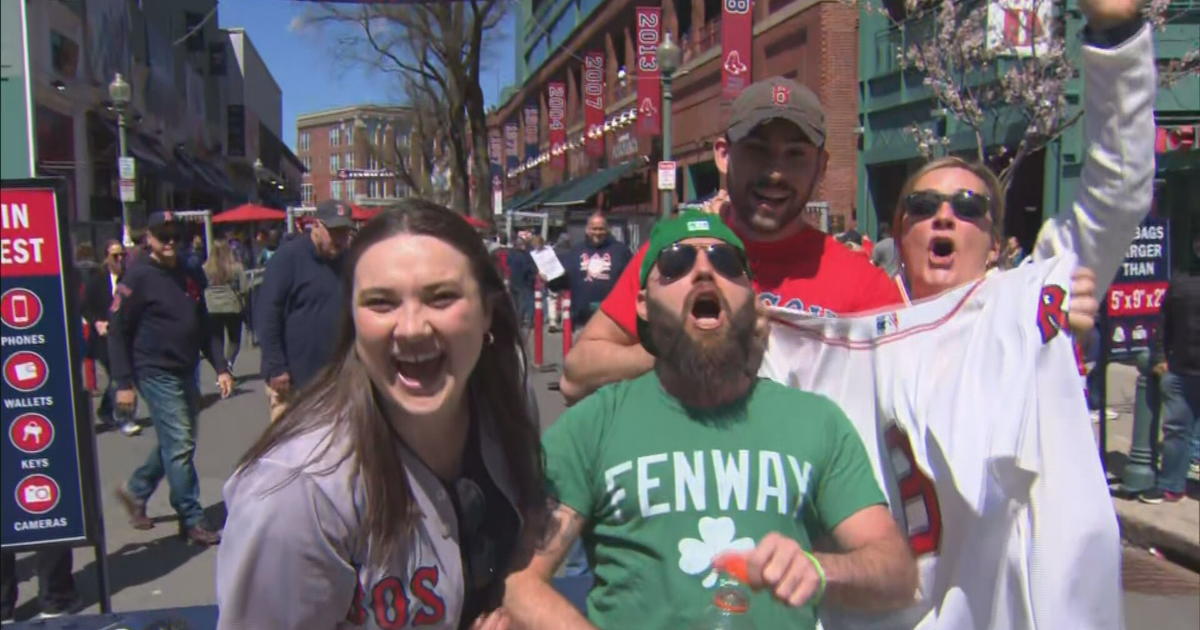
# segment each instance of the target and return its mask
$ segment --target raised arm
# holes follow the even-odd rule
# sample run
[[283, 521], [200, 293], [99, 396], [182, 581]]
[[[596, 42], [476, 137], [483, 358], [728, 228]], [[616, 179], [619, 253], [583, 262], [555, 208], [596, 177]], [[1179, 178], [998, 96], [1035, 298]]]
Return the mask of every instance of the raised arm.
[[1085, 88], [1084, 121], [1088, 146], [1075, 200], [1070, 211], [1048, 221], [1041, 231], [1033, 252], [1034, 259], [1044, 259], [1065, 251], [1075, 251], [1081, 265], [1095, 271], [1097, 296], [1105, 293], [1139, 225], [1151, 207], [1155, 166], [1153, 114], [1157, 85], [1151, 29], [1138, 16], [1139, 0], [1084, 0], [1079, 3], [1088, 20], [1082, 53]]
[[557, 630], [594, 629], [593, 625], [562, 595], [554, 589], [551, 580], [585, 525], [585, 518], [569, 507], [559, 504], [552, 513], [547, 529], [540, 538], [533, 532], [527, 532], [521, 543], [514, 565], [514, 572], [507, 578], [503, 606], [519, 628], [529, 630], [550, 629]]

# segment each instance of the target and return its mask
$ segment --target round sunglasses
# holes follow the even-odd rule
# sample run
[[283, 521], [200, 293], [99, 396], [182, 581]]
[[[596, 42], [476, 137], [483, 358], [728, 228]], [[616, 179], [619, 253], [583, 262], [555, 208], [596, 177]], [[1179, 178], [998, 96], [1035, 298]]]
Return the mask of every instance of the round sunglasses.
[[949, 203], [952, 210], [957, 218], [968, 221], [976, 221], [988, 215], [991, 205], [991, 199], [985, 194], [966, 189], [961, 189], [951, 194], [946, 194], [933, 190], [923, 190], [910, 193], [905, 199], [906, 212], [917, 220], [923, 220], [934, 216], [943, 203]]
[[715, 243], [704, 246], [680, 243], [675, 243], [661, 251], [658, 255], [656, 263], [663, 282], [669, 284], [681, 278], [692, 270], [697, 259], [698, 251], [703, 250], [710, 264], [719, 274], [733, 281], [749, 274], [745, 257], [742, 251], [731, 245], [724, 243]]

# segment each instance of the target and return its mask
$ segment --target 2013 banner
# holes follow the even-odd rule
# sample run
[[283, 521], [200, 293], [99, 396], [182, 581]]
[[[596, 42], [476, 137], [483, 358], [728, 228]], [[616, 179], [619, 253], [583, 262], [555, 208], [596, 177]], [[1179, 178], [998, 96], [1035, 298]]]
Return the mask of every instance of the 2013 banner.
[[583, 97], [585, 109], [586, 143], [587, 155], [594, 157], [603, 157], [605, 150], [605, 142], [603, 130], [605, 120], [604, 77], [604, 55], [600, 52], [590, 52], [585, 54], [583, 74]]
[[639, 135], [653, 136], [661, 134], [661, 87], [659, 69], [657, 59], [657, 49], [661, 39], [661, 7], [637, 6], [636, 11], [637, 104], [638, 109], [637, 128]]
[[753, 24], [753, 12], [754, 0], [723, 0], [722, 19], [722, 98], [731, 101], [736, 98], [745, 87], [751, 83], [751, 76]]
[[564, 82], [549, 82], [548, 86], [547, 103], [547, 113], [549, 133], [550, 163], [552, 169], [563, 170], [566, 166], [565, 146], [566, 142], [565, 113], [566, 105], [566, 87]]

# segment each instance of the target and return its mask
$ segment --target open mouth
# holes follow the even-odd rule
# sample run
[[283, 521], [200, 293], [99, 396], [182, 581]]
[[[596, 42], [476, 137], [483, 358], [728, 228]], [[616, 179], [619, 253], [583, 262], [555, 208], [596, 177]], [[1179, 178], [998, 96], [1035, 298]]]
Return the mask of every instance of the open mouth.
[[445, 353], [440, 349], [436, 348], [428, 351], [417, 353], [401, 353], [393, 355], [393, 361], [399, 381], [407, 389], [418, 391], [427, 391], [435, 387], [439, 382], [444, 373], [446, 358]]
[[703, 289], [695, 293], [691, 301], [691, 307], [689, 311], [690, 318], [698, 329], [711, 330], [721, 326], [723, 309], [719, 294], [715, 290]]
[[955, 244], [952, 239], [944, 237], [935, 237], [931, 240], [930, 247], [931, 260], [936, 265], [949, 265], [952, 261], [955, 250]]

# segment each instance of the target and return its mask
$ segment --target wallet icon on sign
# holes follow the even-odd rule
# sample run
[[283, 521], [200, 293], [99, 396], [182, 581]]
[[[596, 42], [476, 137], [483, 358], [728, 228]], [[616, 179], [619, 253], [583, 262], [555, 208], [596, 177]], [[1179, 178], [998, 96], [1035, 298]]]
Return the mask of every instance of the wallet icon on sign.
[[34, 380], [39, 377], [37, 364], [31, 361], [27, 362], [20, 363], [13, 367], [17, 378], [20, 381], [25, 381]]
[[46, 485], [30, 485], [23, 489], [24, 503], [44, 503], [52, 500], [52, 490], [50, 486]]

